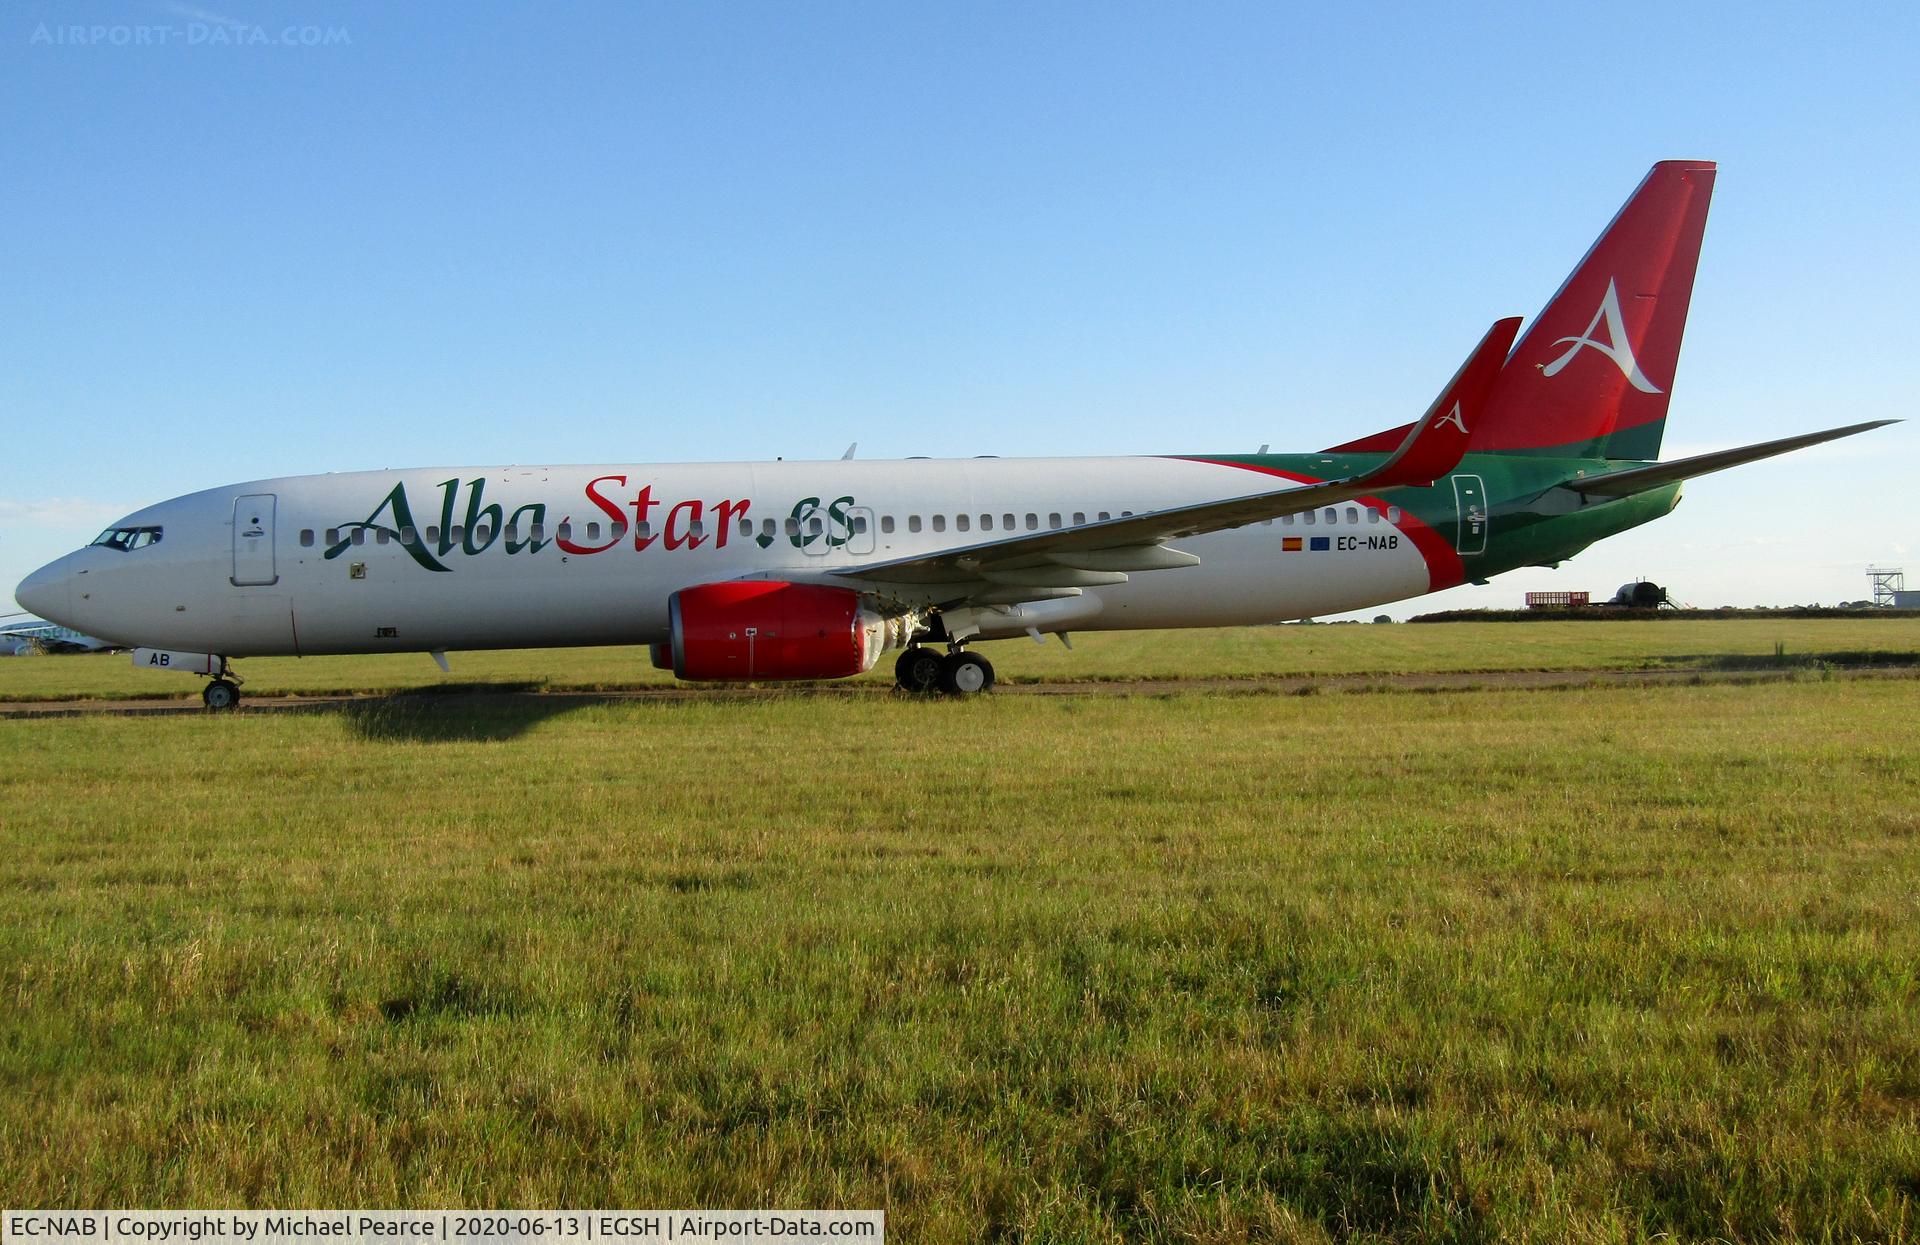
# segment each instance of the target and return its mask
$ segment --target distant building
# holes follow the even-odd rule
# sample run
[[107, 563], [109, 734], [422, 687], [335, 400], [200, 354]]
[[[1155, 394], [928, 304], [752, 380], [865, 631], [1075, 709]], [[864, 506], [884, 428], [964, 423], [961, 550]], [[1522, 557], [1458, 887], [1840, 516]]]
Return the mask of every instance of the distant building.
[[1891, 593], [1893, 608], [1904, 609], [1920, 609], [1920, 590], [1899, 590]]

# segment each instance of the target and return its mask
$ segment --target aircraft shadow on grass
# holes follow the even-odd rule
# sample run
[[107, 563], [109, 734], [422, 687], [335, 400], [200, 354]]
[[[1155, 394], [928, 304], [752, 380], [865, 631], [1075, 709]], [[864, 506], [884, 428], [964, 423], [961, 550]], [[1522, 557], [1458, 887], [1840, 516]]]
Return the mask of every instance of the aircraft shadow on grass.
[[1738, 671], [1832, 667], [1844, 669], [1909, 668], [1920, 664], [1920, 652], [1889, 650], [1857, 650], [1822, 652], [1794, 652], [1782, 650], [1771, 654], [1721, 654], [1717, 655], [1685, 654], [1663, 655], [1656, 660], [1674, 666], [1694, 666], [1702, 670], [1723, 671]]
[[331, 709], [341, 716], [350, 732], [362, 739], [377, 742], [451, 742], [504, 741], [525, 734], [539, 724], [570, 711], [608, 703], [600, 697], [543, 695], [539, 683], [504, 683], [440, 684], [428, 689], [406, 690], [384, 696], [351, 700]]

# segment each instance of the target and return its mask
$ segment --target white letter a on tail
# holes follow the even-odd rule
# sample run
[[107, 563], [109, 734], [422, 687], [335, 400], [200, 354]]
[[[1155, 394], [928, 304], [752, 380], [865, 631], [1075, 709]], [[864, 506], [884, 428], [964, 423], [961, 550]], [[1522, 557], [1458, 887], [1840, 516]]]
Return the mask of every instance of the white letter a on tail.
[[[1615, 282], [1610, 278], [1606, 294], [1584, 334], [1577, 337], [1564, 337], [1554, 341], [1554, 345], [1571, 344], [1566, 352], [1542, 368], [1542, 375], [1550, 378], [1561, 372], [1582, 348], [1591, 347], [1611, 359], [1632, 386], [1640, 391], [1651, 394], [1662, 392], [1647, 379], [1639, 367], [1625, 330]], [[1593, 335], [1604, 324], [1608, 340], [1599, 340]]]

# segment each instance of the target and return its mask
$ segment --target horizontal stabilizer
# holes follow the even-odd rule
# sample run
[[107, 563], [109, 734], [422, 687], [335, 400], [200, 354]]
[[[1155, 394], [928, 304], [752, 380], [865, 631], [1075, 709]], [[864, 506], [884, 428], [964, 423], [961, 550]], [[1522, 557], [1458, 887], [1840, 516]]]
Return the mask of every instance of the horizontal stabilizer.
[[1812, 433], [1754, 445], [1568, 481], [1567, 487], [1588, 496], [1620, 497], [1638, 493], [1662, 486], [1900, 422], [1896, 420], [1878, 420]]

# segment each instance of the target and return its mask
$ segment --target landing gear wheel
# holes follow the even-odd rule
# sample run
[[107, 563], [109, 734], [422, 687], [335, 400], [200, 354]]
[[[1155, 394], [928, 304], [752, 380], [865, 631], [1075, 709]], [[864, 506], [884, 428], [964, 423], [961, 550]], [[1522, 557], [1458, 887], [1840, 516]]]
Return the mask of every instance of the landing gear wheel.
[[941, 654], [929, 648], [915, 646], [904, 651], [896, 661], [895, 674], [897, 687], [906, 692], [923, 695], [935, 693], [940, 690], [944, 664]]
[[234, 708], [239, 703], [240, 695], [238, 685], [225, 679], [215, 679], [207, 684], [203, 690], [203, 702], [209, 710], [226, 710]]
[[962, 651], [949, 654], [942, 662], [940, 685], [942, 691], [951, 696], [968, 696], [983, 693], [991, 689], [994, 682], [994, 672], [990, 663], [983, 657], [971, 652]]

